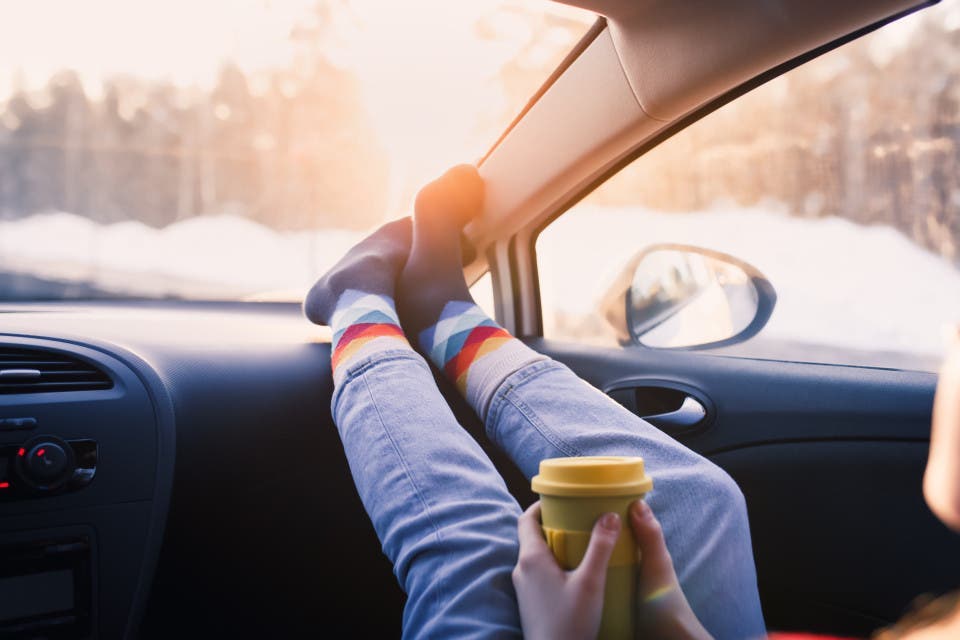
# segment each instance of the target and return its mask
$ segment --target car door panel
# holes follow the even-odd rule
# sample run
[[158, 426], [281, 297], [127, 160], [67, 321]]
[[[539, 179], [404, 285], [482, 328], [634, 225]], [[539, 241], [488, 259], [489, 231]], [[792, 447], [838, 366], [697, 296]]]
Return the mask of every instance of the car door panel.
[[955, 586], [958, 573], [958, 538], [930, 513], [920, 496], [920, 483], [926, 459], [927, 443], [891, 441], [846, 441], [838, 440], [746, 446], [710, 457], [737, 479], [747, 498], [764, 606], [770, 624], [783, 628], [804, 628], [846, 634], [864, 634], [897, 618], [916, 595], [941, 592]]
[[697, 429], [664, 430], [724, 468], [739, 483], [748, 503], [761, 597], [770, 627], [863, 635], [900, 617], [915, 596], [955, 589], [960, 571], [960, 538], [948, 531], [927, 509], [921, 491], [936, 376], [929, 373], [728, 357], [693, 351], [667, 351], [642, 348], [608, 349], [530, 338], [528, 345], [569, 365], [579, 375], [604, 391], [659, 386], [685, 390], [708, 406], [708, 417]]

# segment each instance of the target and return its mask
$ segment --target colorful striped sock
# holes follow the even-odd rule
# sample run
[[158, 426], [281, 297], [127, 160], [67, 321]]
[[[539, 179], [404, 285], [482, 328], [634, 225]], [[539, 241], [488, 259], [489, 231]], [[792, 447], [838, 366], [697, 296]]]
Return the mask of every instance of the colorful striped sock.
[[335, 384], [339, 385], [348, 368], [348, 364], [370, 354], [390, 349], [411, 348], [400, 326], [393, 299], [387, 295], [369, 293], [352, 289], [344, 292], [339, 298], [329, 324], [333, 330], [331, 363]]
[[437, 323], [422, 332], [419, 337], [420, 346], [434, 364], [441, 369], [456, 386], [481, 418], [485, 420], [487, 407], [493, 395], [507, 376], [529, 364], [546, 358], [525, 345], [491, 319], [474, 302], [462, 301], [450, 301], [444, 307]]

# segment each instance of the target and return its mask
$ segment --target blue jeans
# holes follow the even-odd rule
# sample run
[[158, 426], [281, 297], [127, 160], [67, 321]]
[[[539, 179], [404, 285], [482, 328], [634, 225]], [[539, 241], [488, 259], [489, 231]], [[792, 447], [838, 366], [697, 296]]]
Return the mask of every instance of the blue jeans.
[[[521, 636], [519, 617], [510, 575], [518, 554], [516, 522], [521, 510], [487, 456], [458, 423], [436, 387], [427, 362], [409, 349], [396, 349], [353, 362], [333, 396], [332, 408], [357, 490], [408, 600], [403, 617], [404, 638], [481, 638]], [[684, 592], [702, 624], [719, 640], [763, 637], [765, 632], [759, 601], [745, 502], [735, 482], [721, 469], [646, 423], [554, 361], [544, 359], [520, 369], [507, 377], [491, 401], [485, 426], [487, 436], [507, 453], [528, 479], [537, 473], [539, 462], [544, 458], [584, 455], [642, 455], [656, 486], [647, 499], [661, 523]]]

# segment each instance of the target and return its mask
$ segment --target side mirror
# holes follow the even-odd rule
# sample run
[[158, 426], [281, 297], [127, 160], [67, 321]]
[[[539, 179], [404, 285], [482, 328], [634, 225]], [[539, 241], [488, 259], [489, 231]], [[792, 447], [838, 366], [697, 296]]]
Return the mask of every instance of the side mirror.
[[757, 269], [729, 255], [693, 246], [665, 244], [648, 247], [631, 258], [601, 301], [601, 311], [607, 322], [614, 327], [622, 344], [635, 344], [658, 348], [702, 348], [724, 346], [745, 341], [760, 331], [768, 321], [776, 302], [776, 294], [771, 284]]

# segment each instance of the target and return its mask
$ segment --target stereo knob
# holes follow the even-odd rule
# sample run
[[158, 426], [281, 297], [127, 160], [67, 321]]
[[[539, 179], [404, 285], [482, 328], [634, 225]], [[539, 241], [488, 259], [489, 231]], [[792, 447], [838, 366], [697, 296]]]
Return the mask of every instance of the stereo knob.
[[75, 464], [73, 449], [64, 441], [52, 436], [40, 436], [27, 442], [18, 451], [15, 468], [21, 479], [29, 486], [35, 489], [44, 490], [56, 489], [70, 478], [73, 472]]

